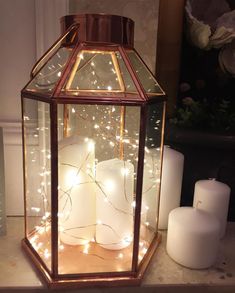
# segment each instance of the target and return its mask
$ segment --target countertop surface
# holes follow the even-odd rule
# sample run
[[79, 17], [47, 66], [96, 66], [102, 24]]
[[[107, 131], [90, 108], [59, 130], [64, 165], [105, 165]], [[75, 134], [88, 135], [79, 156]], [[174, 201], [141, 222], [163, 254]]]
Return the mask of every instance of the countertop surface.
[[[77, 290], [63, 290], [63, 292], [90, 292], [94, 293], [109, 292], [153, 292], [168, 293], [175, 292], [187, 293], [202, 292], [235, 293], [235, 222], [230, 222], [227, 226], [227, 232], [225, 238], [220, 241], [220, 249], [217, 260], [214, 266], [206, 270], [192, 270], [181, 266], [174, 262], [167, 254], [165, 250], [166, 236], [166, 232], [162, 230], [162, 242], [153, 257], [142, 282], [141, 286], [137, 287], [107, 288], [75, 289]], [[8, 217], [7, 222], [7, 236], [0, 236], [0, 292], [8, 293], [19, 292], [49, 292], [45, 284], [41, 281], [36, 272], [21, 248], [21, 242], [24, 232], [23, 217]]]

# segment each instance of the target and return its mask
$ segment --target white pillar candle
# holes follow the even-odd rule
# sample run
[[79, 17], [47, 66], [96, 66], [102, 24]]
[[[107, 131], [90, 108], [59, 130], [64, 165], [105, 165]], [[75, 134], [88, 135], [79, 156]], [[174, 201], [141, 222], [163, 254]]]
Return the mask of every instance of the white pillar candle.
[[214, 214], [219, 220], [221, 225], [220, 237], [222, 238], [224, 236], [226, 229], [228, 211], [230, 195], [230, 187], [225, 184], [215, 180], [201, 180], [196, 182], [194, 192], [194, 199], [193, 206], [196, 206], [201, 209]]
[[108, 160], [98, 163], [96, 167], [96, 212], [97, 216], [96, 237], [96, 241], [103, 247], [107, 249], [116, 250], [121, 249], [127, 246], [131, 243], [133, 234], [133, 204], [134, 182], [134, 166], [129, 162], [115, 158], [115, 159]]
[[59, 144], [59, 219], [60, 239], [65, 244], [73, 245], [86, 244], [94, 238], [95, 234], [95, 226], [96, 222], [95, 213], [95, 178], [94, 168], [95, 164], [94, 145], [93, 140], [87, 138], [75, 136], [63, 139]]
[[145, 149], [144, 165], [143, 180], [142, 197], [141, 220], [142, 224], [150, 227], [155, 230], [157, 226], [157, 218], [159, 198], [160, 173], [160, 150], [154, 149]]
[[182, 183], [183, 174], [184, 158], [183, 154], [164, 145], [163, 158], [162, 175], [161, 184], [160, 199], [159, 216], [158, 229], [167, 229], [168, 223], [168, 216], [171, 210], [178, 208], [180, 204]]
[[216, 217], [209, 213], [192, 207], [178, 207], [170, 212], [169, 217], [167, 239], [167, 247], [166, 245], [167, 252], [171, 258], [181, 265], [194, 269], [201, 269], [209, 267], [215, 263], [217, 256], [219, 244], [220, 223]]

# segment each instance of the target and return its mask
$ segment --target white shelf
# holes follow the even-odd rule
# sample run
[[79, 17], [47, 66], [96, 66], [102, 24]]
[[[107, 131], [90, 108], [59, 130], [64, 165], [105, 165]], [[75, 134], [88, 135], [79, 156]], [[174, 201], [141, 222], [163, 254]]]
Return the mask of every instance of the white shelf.
[[[198, 292], [209, 293], [235, 293], [235, 222], [228, 223], [226, 237], [222, 240], [217, 262], [213, 267], [207, 270], [191, 270], [183, 267], [177, 264], [169, 258], [165, 251], [166, 232], [162, 232], [163, 239], [161, 244], [153, 258], [145, 275], [145, 277], [140, 287], [110, 288], [103, 289], [99, 288], [70, 290], [64, 292], [108, 293], [127, 293], [135, 291], [135, 293], [143, 292], [148, 293], [158, 292], [161, 293], [194, 293]], [[7, 222], [7, 236], [0, 237], [0, 292], [8, 293], [21, 292], [27, 293], [28, 292], [50, 292], [38, 277], [33, 267], [24, 253], [21, 248], [21, 240], [23, 237], [23, 217], [8, 217]]]

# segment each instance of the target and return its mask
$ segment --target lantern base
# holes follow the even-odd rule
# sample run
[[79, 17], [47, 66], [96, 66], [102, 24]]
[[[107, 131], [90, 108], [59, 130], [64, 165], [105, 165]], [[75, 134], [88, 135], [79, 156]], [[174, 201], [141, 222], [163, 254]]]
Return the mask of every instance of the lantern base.
[[161, 234], [158, 233], [152, 243], [143, 259], [139, 265], [137, 272], [109, 272], [100, 274], [90, 273], [92, 274], [66, 275], [60, 275], [54, 278], [38, 255], [31, 246], [30, 242], [26, 239], [22, 239], [22, 246], [24, 250], [30, 258], [43, 280], [46, 281], [47, 286], [52, 289], [60, 288], [66, 288], [93, 287], [104, 287], [127, 286], [133, 286], [140, 285], [146, 270], [151, 258], [161, 241]]

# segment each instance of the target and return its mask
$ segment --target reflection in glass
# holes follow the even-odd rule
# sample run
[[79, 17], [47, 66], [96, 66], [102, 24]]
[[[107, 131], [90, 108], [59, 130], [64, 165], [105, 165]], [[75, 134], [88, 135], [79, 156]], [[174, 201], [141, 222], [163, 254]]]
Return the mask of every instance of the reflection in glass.
[[162, 125], [163, 115], [162, 117], [163, 109], [163, 103], [158, 103], [154, 104], [150, 104], [148, 107], [147, 120], [147, 130], [145, 142], [144, 168], [143, 177], [142, 197], [141, 214], [140, 238], [139, 247], [139, 262], [141, 261], [149, 246], [151, 242], [157, 233], [157, 216], [158, 216], [160, 185], [161, 161]]
[[66, 63], [67, 63], [69, 57], [71, 52], [71, 49], [65, 47], [61, 47], [58, 51], [37, 73], [33, 79], [29, 84], [26, 89], [30, 91], [41, 92], [52, 92], [52, 91], [55, 87], [57, 82], [61, 76]]
[[101, 52], [93, 53], [88, 51], [82, 52], [77, 56], [77, 60], [67, 85], [67, 89], [85, 90], [89, 89], [96, 90], [94, 89], [105, 90], [121, 90], [120, 85], [118, 82], [117, 73], [116, 73], [112, 58], [112, 53], [107, 53]]
[[152, 74], [134, 51], [128, 49], [127, 54], [134, 69], [144, 89], [147, 94], [164, 94], [163, 90], [161, 88]]
[[119, 65], [121, 77], [123, 79], [126, 92], [131, 93], [131, 92], [135, 92], [136, 93], [137, 91], [133, 81], [127, 68], [119, 52], [116, 52], [116, 57]]
[[81, 92], [85, 92], [89, 95], [96, 93], [106, 93], [111, 94], [119, 92], [136, 92], [136, 89], [128, 71], [124, 62], [119, 52], [96, 51], [82, 50], [77, 56], [76, 61], [66, 84], [65, 90], [77, 95]]
[[51, 223], [50, 219], [51, 215], [51, 163], [50, 140], [50, 119], [49, 104], [24, 98], [23, 103], [24, 132], [25, 154], [25, 160], [26, 184], [25, 188], [26, 198], [26, 213], [27, 237], [33, 247], [40, 256], [50, 270], [51, 264], [51, 240], [50, 236], [51, 230]]
[[[64, 248], [59, 250], [59, 273], [68, 273], [103, 272], [114, 271], [127, 271], [131, 269], [132, 261], [134, 213], [136, 186], [136, 177], [138, 158], [139, 129], [140, 117], [140, 108], [135, 106], [130, 107], [107, 105], [77, 105], [68, 104], [59, 106], [58, 125], [59, 133], [63, 133], [58, 143], [59, 147], [58, 165], [59, 173], [59, 245]], [[61, 117], [61, 115], [66, 109], [67, 115]], [[66, 122], [63, 117], [67, 118]]]
[[32, 70], [31, 75], [32, 77], [36, 77], [35, 76], [44, 66], [61, 48], [66, 48], [70, 47], [71, 50], [74, 47], [77, 40], [78, 31], [77, 30], [78, 26], [76, 25], [72, 25], [68, 31], [61, 37], [57, 40], [55, 44], [43, 55], [35, 65]]

